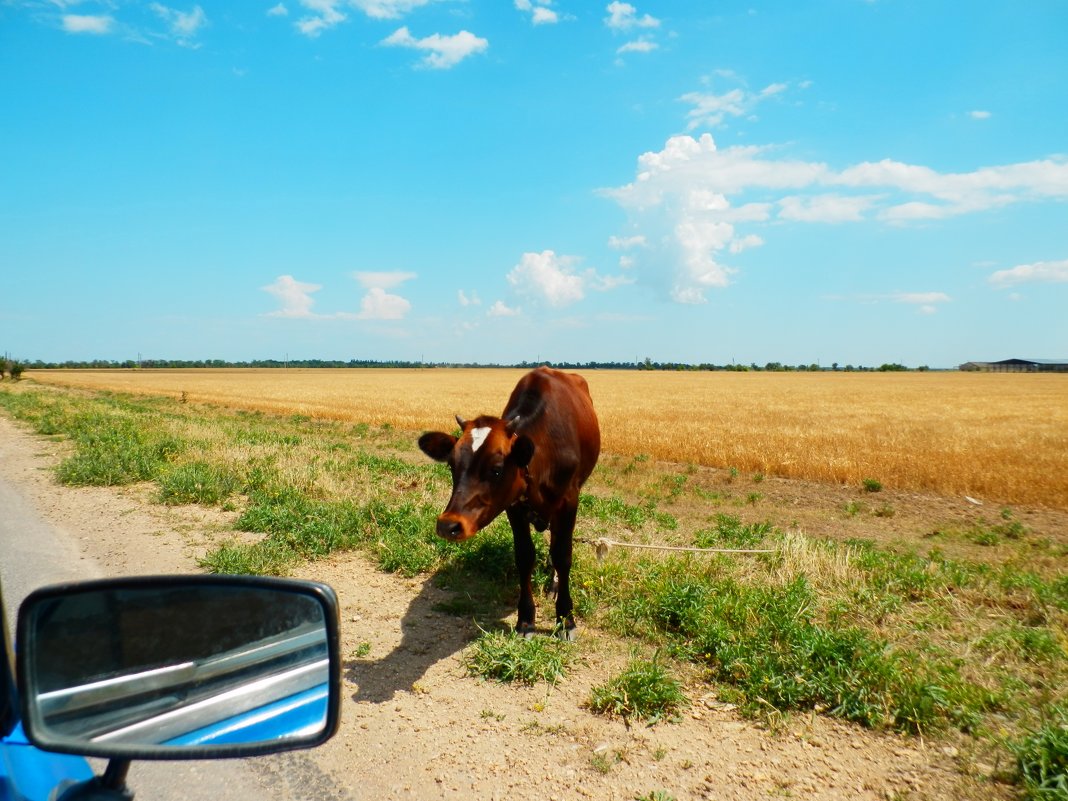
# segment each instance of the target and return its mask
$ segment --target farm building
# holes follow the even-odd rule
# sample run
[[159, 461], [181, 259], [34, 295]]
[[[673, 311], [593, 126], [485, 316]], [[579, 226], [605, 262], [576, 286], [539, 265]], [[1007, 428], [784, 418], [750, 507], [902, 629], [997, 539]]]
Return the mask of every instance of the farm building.
[[994, 362], [968, 362], [961, 365], [959, 369], [963, 371], [1000, 372], [1063, 372], [1068, 373], [1068, 360], [1059, 360], [1021, 359], [1013, 358]]

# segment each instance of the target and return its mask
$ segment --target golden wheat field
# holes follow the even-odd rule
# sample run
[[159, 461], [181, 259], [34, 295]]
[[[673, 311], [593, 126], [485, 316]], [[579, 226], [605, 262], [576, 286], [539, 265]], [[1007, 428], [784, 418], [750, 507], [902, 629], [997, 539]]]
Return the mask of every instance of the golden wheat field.
[[[776, 373], [585, 371], [601, 421], [604, 452], [740, 470], [744, 472], [853, 485], [872, 478], [889, 488], [971, 496], [993, 502], [1034, 504], [1068, 509], [1068, 376], [1044, 374], [894, 373]], [[391, 426], [402, 430], [453, 429], [455, 415], [499, 414], [522, 371], [511, 369], [437, 369], [261, 369], [35, 371], [26, 377], [45, 384], [184, 398], [189, 402]]]

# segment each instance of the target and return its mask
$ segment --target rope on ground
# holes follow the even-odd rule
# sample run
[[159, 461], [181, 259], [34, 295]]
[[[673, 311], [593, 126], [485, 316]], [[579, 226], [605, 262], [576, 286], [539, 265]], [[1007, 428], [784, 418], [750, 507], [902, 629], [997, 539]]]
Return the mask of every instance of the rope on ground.
[[594, 546], [596, 555], [599, 562], [603, 560], [612, 547], [619, 547], [637, 549], [697, 553], [742, 554], [766, 554], [775, 553], [776, 549], [741, 549], [705, 548], [678, 546], [656, 545], [629, 543], [617, 541], [606, 538], [600, 538], [593, 540], [578, 538], [579, 542], [587, 543]]

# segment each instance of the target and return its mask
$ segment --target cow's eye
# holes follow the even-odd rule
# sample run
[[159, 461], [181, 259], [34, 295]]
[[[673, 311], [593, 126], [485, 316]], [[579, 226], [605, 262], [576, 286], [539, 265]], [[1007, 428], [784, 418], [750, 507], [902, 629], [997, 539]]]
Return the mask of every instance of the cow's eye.
[[494, 466], [489, 469], [489, 474], [490, 478], [494, 480], [498, 480], [502, 477], [503, 473], [503, 468], [499, 466]]

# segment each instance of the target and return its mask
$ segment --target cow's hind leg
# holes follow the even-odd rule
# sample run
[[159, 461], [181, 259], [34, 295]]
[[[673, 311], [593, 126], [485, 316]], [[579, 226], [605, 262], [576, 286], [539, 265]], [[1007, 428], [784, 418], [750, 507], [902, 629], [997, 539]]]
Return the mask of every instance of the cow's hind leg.
[[526, 637], [534, 633], [535, 609], [531, 580], [535, 561], [535, 549], [531, 534], [527, 512], [510, 506], [507, 510], [507, 515], [513, 534], [515, 559], [520, 585], [516, 631]]
[[568, 640], [575, 639], [575, 622], [573, 612], [573, 605], [569, 587], [570, 571], [572, 563], [573, 535], [577, 512], [577, 505], [567, 505], [560, 508], [555, 516], [551, 526], [550, 555], [556, 575], [556, 619], [560, 636]]

